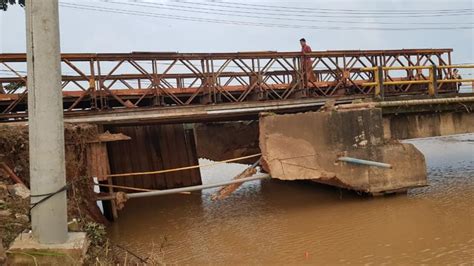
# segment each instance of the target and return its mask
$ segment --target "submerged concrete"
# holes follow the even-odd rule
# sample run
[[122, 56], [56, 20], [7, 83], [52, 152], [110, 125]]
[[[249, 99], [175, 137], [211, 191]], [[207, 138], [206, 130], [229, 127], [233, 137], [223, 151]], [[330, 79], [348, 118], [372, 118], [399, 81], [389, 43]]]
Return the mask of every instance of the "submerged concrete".
[[[426, 167], [424, 157], [413, 145], [400, 143], [393, 141], [389, 143], [384, 140], [384, 134], [381, 109], [371, 109], [348, 110], [324, 112], [313, 112], [285, 115], [265, 115], [260, 118], [260, 146], [262, 153], [262, 166], [274, 178], [285, 180], [295, 180], [308, 179], [345, 188], [372, 193], [387, 192], [402, 190], [427, 184], [426, 175]], [[344, 163], [337, 160], [341, 155], [391, 164], [393, 169], [388, 169]]]

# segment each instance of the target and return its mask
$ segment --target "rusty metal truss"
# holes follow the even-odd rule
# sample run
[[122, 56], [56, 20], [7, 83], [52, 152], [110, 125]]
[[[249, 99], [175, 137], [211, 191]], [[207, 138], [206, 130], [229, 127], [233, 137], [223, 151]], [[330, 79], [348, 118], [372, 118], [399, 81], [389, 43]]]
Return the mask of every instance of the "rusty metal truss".
[[[65, 112], [158, 106], [180, 106], [204, 104], [238, 103], [248, 101], [259, 101], [319, 97], [334, 97], [352, 95], [361, 95], [374, 96], [377, 87], [373, 67], [394, 67], [437, 66], [437, 76], [440, 80], [453, 78], [451, 69], [441, 67], [451, 64], [451, 49], [406, 49], [402, 50], [334, 51], [315, 52], [304, 55], [298, 52], [253, 52], [231, 53], [165, 53], [143, 52], [108, 54], [62, 54], [62, 88]], [[27, 108], [27, 90], [26, 54], [0, 54], [0, 116], [25, 113]], [[396, 83], [396, 81], [427, 80], [429, 74], [420, 68], [386, 72], [383, 76], [389, 85], [384, 85], [384, 95], [429, 94], [429, 85], [424, 83]], [[454, 83], [439, 83], [436, 93], [455, 92], [457, 88]], [[315, 77], [308, 79], [307, 71], [313, 71]], [[308, 70], [305, 63], [310, 59], [312, 69]]]

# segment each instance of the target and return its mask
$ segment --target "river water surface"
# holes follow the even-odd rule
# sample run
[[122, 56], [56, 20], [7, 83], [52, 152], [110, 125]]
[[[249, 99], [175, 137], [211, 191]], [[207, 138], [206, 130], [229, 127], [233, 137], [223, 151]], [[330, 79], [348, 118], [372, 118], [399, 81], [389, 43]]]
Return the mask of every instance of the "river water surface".
[[[163, 246], [162, 254], [166, 263], [189, 264], [350, 264], [474, 264], [474, 134], [417, 140], [412, 141], [424, 154], [427, 161], [430, 186], [411, 190], [407, 195], [388, 196], [373, 198], [359, 195], [355, 193], [309, 182], [288, 182], [273, 180], [255, 181], [244, 185], [227, 199], [213, 202], [209, 197], [217, 190], [213, 189], [189, 195], [174, 195], [151, 198], [130, 200], [119, 214], [119, 219], [109, 229], [112, 240], [145, 257]], [[203, 183], [211, 183], [230, 179], [247, 166], [228, 164], [223, 166], [202, 169]]]

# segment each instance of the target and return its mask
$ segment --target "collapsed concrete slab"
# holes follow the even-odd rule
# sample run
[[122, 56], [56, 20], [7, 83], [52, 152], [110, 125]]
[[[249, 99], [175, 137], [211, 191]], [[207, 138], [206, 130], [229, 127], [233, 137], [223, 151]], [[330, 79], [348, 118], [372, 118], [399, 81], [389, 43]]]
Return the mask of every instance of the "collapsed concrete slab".
[[[262, 167], [274, 178], [285, 180], [311, 180], [340, 187], [371, 193], [378, 193], [398, 191], [427, 184], [426, 166], [424, 156], [411, 144], [403, 144], [395, 141], [387, 142], [384, 138], [382, 114], [380, 109], [372, 108], [368, 109], [346, 110], [323, 112], [313, 112], [283, 115], [263, 114], [259, 123], [260, 136], [259, 137], [262, 154]], [[338, 161], [343, 156], [386, 163], [392, 165], [391, 169], [382, 168], [364, 165], [359, 165]]]

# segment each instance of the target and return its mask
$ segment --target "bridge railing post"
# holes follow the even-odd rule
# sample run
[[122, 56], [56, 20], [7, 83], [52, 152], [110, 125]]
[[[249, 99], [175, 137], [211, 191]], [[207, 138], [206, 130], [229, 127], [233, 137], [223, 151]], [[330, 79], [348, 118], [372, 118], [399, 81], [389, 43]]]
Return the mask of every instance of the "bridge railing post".
[[299, 91], [302, 90], [305, 86], [305, 74], [304, 69], [301, 58], [297, 57], [295, 58], [293, 58], [293, 64], [298, 73], [296, 75], [297, 88], [295, 88]]
[[211, 72], [209, 59], [205, 58], [200, 60], [200, 63], [202, 71], [203, 78], [201, 82], [202, 82], [203, 89], [199, 96], [200, 98], [200, 103], [203, 104], [208, 104], [213, 103], [213, 87], [215, 87], [215, 82], [214, 84], [213, 76]]
[[384, 99], [384, 83], [383, 85], [384, 80], [384, 76], [383, 67], [381, 66], [377, 66], [376, 70], [375, 68], [374, 78], [376, 83], [375, 94], [376, 97], [381, 97], [379, 98]]
[[429, 70], [429, 78], [430, 82], [428, 87], [430, 96], [437, 97], [438, 92], [437, 89], [437, 66], [434, 64], [433, 63], [431, 67]]
[[89, 87], [91, 88], [90, 97], [90, 103], [91, 109], [95, 110], [98, 109], [97, 100], [97, 94], [96, 89], [98, 84], [96, 78], [95, 79], [94, 60], [92, 59], [90, 59], [89, 64], [90, 73], [89, 82]]

